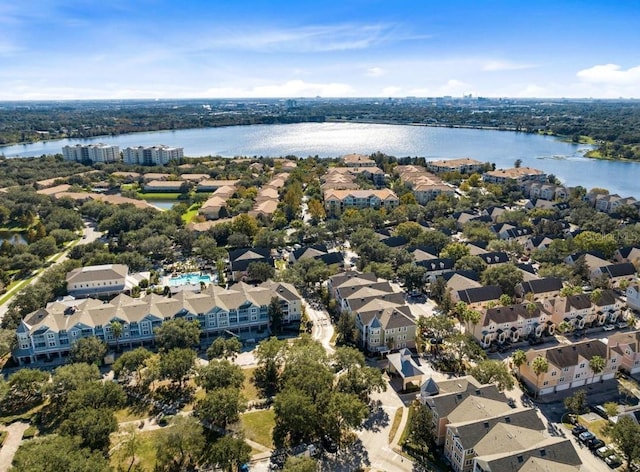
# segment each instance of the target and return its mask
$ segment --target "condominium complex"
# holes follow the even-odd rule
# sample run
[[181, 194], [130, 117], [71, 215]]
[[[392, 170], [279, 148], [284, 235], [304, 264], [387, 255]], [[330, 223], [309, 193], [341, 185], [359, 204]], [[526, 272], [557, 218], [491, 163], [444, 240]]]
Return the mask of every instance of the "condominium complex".
[[[232, 333], [245, 339], [268, 336], [270, 323], [268, 307], [274, 297], [279, 299], [285, 323], [299, 320], [301, 315], [301, 297], [293, 286], [286, 283], [267, 282], [256, 287], [240, 283], [227, 290], [212, 284], [200, 293], [183, 291], [171, 298], [154, 294], [147, 295], [142, 298], [134, 298], [121, 294], [107, 302], [91, 298], [76, 300], [56, 301], [26, 316], [21, 322], [17, 330], [17, 348], [13, 353], [14, 358], [20, 364], [67, 355], [75, 341], [87, 337], [95, 337], [111, 345], [118, 343], [122, 346], [132, 347], [153, 344], [156, 329], [166, 321], [179, 318], [199, 322], [203, 335], [210, 337]], [[114, 335], [112, 325], [116, 321], [122, 326], [122, 334], [118, 340]]]
[[64, 160], [82, 162], [91, 161], [92, 163], [101, 162], [115, 162], [120, 160], [120, 152], [118, 146], [101, 144], [94, 144], [84, 145], [78, 144], [73, 146], [67, 145], [62, 148]]
[[164, 145], [158, 145], [156, 146], [146, 146], [128, 147], [123, 150], [123, 159], [125, 164], [144, 165], [165, 165], [173, 160], [179, 160], [184, 156], [183, 152], [183, 148], [171, 147]]

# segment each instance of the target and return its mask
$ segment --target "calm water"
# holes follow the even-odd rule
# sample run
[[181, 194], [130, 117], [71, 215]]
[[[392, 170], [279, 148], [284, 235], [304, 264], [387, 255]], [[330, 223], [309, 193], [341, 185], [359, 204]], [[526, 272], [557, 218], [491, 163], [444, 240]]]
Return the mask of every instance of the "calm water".
[[21, 157], [60, 153], [63, 145], [70, 144], [100, 142], [118, 145], [122, 148], [129, 146], [162, 144], [183, 147], [186, 156], [222, 155], [227, 157], [240, 156], [281, 156], [285, 155], [335, 157], [350, 153], [369, 154], [378, 151], [399, 157], [408, 156], [421, 156], [431, 159], [467, 157], [495, 163], [497, 167], [512, 167], [515, 159], [521, 159], [524, 166], [534, 167], [555, 175], [568, 185], [582, 185], [588, 188], [605, 187], [624, 196], [639, 195], [637, 179], [640, 164], [635, 163], [593, 160], [582, 157], [588, 146], [565, 143], [550, 137], [510, 132], [447, 128], [433, 128], [418, 126], [341, 123], [303, 123], [287, 125], [261, 125], [140, 133], [112, 137], [108, 136], [83, 140], [63, 140], [23, 145], [0, 147], [0, 153], [8, 157]]

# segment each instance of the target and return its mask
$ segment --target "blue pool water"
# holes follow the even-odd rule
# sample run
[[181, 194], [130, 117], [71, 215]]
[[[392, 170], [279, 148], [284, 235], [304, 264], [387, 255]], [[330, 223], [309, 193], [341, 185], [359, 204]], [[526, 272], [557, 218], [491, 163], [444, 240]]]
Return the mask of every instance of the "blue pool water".
[[175, 277], [171, 277], [169, 280], [169, 286], [194, 285], [199, 284], [201, 281], [207, 284], [211, 283], [211, 275], [202, 275], [195, 273], [191, 273], [189, 274], [185, 274]]

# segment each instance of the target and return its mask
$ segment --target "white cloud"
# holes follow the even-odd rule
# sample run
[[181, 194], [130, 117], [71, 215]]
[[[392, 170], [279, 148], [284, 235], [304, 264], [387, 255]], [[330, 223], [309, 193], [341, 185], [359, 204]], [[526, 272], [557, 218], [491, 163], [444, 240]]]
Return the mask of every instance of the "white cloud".
[[366, 74], [367, 76], [372, 77], [378, 77], [383, 76], [386, 72], [386, 70], [382, 68], [378, 67], [372, 67], [367, 69]]
[[520, 70], [529, 69], [537, 67], [537, 66], [533, 64], [521, 63], [517, 63], [509, 61], [497, 60], [489, 60], [482, 65], [482, 70], [490, 72], [497, 71], [503, 71]]
[[630, 85], [635, 84], [640, 85], [640, 66], [636, 66], [625, 70], [616, 64], [606, 64], [602, 65], [596, 65], [590, 68], [581, 70], [577, 73], [577, 77], [581, 80], [588, 83], [618, 85]]

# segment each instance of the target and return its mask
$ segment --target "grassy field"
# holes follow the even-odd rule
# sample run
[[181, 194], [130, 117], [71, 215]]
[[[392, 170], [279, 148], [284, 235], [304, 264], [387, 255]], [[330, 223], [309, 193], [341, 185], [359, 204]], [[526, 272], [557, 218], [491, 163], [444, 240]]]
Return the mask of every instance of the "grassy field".
[[134, 410], [129, 407], [124, 408], [116, 411], [115, 414], [118, 423], [122, 423], [127, 422], [138, 420], [149, 417], [151, 413], [149, 408], [138, 409]]
[[242, 369], [245, 376], [244, 382], [242, 388], [242, 393], [247, 401], [258, 400], [260, 396], [254, 384], [251, 380], [256, 369], [256, 367], [252, 367], [250, 368]]
[[199, 204], [195, 204], [190, 207], [188, 211], [181, 216], [182, 220], [187, 224], [191, 223], [194, 218], [198, 215], [198, 213], [200, 206]]
[[269, 448], [273, 448], [272, 436], [272, 432], [275, 425], [274, 414], [273, 410], [269, 409], [270, 410], [262, 410], [254, 411], [241, 415], [241, 422], [246, 438]]
[[[152, 472], [156, 464], [156, 452], [155, 445], [157, 436], [162, 434], [163, 430], [154, 430], [156, 431], [136, 432], [136, 437], [137, 443], [136, 447], [135, 462], [138, 466], [140, 470]], [[126, 453], [121, 445], [110, 457], [111, 466], [116, 470], [128, 470], [129, 464], [132, 458], [126, 457]], [[127, 438], [123, 435], [117, 435], [115, 447]]]

